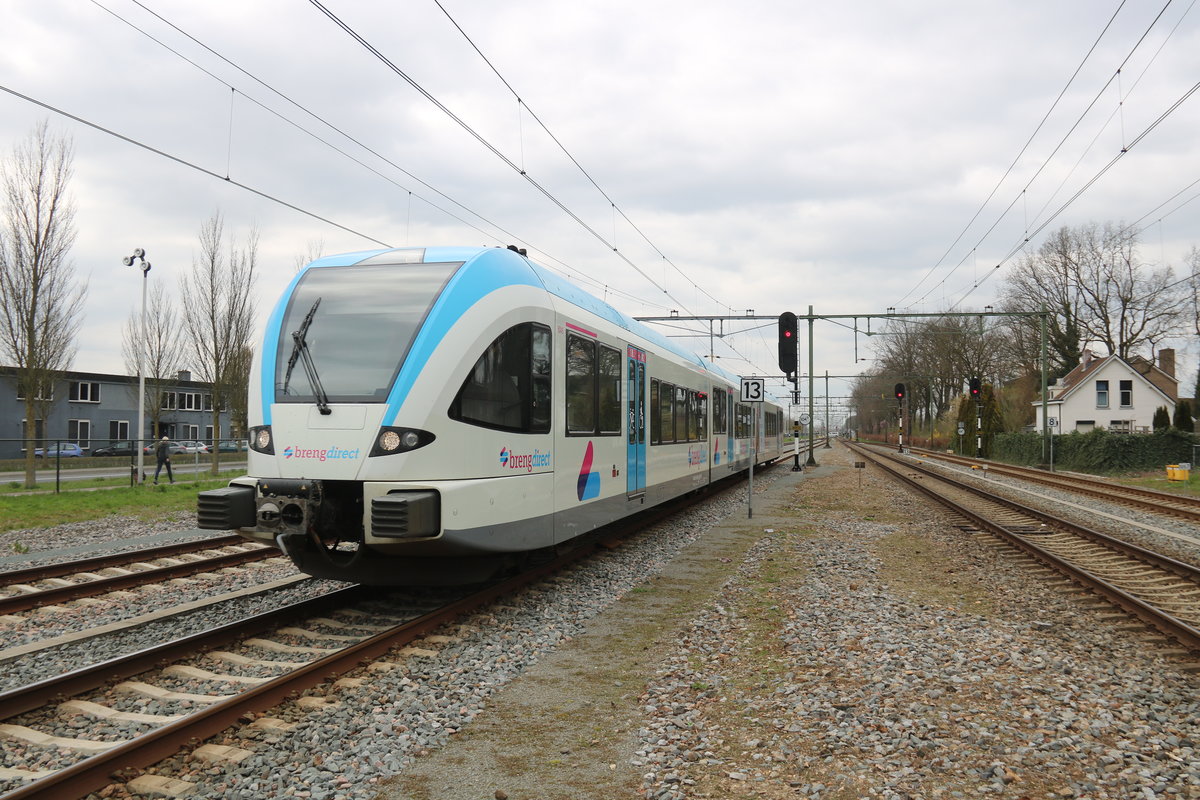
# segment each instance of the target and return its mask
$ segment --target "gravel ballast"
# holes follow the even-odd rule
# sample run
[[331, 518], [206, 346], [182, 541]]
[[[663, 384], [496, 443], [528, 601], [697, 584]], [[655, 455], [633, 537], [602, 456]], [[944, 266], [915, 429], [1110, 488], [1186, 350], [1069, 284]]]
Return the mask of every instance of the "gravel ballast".
[[917, 798], [1200, 798], [1200, 681], [1160, 638], [1132, 630], [1058, 581], [1029, 572], [1026, 563], [977, 535], [968, 534], [872, 470], [855, 470], [841, 447], [816, 453], [823, 466], [797, 474], [783, 469], [756, 483], [755, 517], [746, 519], [745, 489], [728, 494], [647, 536], [456, 625], [391, 671], [361, 674], [363, 685], [313, 691], [334, 704], [311, 711], [290, 703], [271, 713], [297, 725], [286, 731], [238, 728], [214, 741], [252, 751], [238, 764], [208, 763], [187, 753], [149, 770], [196, 783], [190, 798], [294, 797], [403, 800], [546, 800], [602, 797]]

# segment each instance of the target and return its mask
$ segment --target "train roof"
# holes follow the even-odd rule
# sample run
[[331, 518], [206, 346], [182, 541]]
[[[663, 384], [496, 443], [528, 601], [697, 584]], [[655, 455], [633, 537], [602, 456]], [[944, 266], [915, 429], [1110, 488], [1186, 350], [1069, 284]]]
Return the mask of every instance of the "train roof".
[[463, 266], [447, 288], [446, 292], [466, 290], [469, 296], [477, 296], [505, 285], [539, 285], [551, 294], [577, 307], [590, 312], [705, 370], [737, 384], [739, 376], [680, 346], [657, 331], [625, 314], [557, 274], [510, 249], [467, 247], [419, 247], [361, 251], [323, 257], [311, 263], [310, 268], [341, 266], [463, 262]]

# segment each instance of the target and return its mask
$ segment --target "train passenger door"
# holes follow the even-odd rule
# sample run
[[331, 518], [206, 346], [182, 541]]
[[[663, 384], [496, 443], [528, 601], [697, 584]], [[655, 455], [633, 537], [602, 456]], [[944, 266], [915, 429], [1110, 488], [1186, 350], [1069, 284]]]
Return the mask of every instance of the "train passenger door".
[[647, 461], [646, 456], [646, 352], [631, 345], [627, 345], [628, 388], [627, 395], [627, 494], [632, 497], [643, 495], [646, 488]]

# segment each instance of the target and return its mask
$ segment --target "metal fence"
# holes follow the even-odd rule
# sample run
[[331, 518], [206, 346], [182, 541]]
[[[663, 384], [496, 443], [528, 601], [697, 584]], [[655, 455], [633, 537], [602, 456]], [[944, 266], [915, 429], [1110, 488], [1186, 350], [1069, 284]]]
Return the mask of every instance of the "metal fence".
[[[138, 453], [141, 448], [143, 465], [142, 480], [152, 478], [156, 465], [156, 449], [160, 439], [79, 441], [66, 438], [46, 438], [33, 441], [22, 438], [0, 440], [0, 483], [24, 482], [28, 448], [33, 446], [36, 480], [40, 483], [53, 472], [56, 493], [61, 492], [63, 481], [121, 476], [127, 468], [130, 486], [138, 484]], [[212, 450], [215, 444], [221, 464], [233, 465], [244, 462], [247, 445], [246, 440], [226, 439], [217, 442], [205, 441], [167, 442], [173, 471], [197, 473], [210, 467]]]

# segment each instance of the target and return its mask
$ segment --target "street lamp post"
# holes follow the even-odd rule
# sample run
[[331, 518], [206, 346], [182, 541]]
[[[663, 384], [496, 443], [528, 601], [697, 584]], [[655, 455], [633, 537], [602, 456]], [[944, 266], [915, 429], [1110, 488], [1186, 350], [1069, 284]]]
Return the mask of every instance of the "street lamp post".
[[136, 481], [139, 485], [144, 482], [144, 447], [141, 440], [144, 435], [145, 357], [144, 351], [147, 345], [146, 318], [146, 299], [148, 276], [152, 264], [145, 259], [145, 251], [141, 248], [136, 248], [132, 256], [122, 259], [125, 266], [133, 266], [136, 259], [143, 274], [141, 308], [141, 326], [140, 341], [137, 348], [139, 380], [138, 411], [138, 432], [135, 440], [137, 448], [137, 472]]

